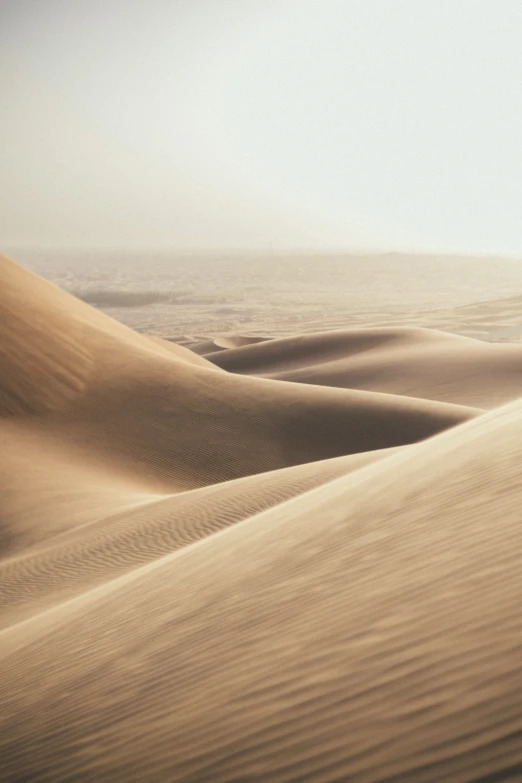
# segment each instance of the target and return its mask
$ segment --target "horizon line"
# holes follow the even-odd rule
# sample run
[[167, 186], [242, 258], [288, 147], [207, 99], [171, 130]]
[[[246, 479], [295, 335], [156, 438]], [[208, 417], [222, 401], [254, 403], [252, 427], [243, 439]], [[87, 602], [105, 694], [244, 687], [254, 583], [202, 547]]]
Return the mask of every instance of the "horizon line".
[[314, 247], [306, 246], [284, 247], [280, 248], [267, 246], [232, 246], [228, 247], [190, 246], [186, 247], [169, 245], [111, 245], [95, 244], [91, 245], [63, 244], [29, 244], [8, 242], [0, 250], [6, 254], [11, 251], [32, 251], [65, 253], [70, 252], [110, 252], [147, 253], [196, 254], [211, 255], [248, 253], [258, 255], [279, 256], [283, 255], [320, 256], [329, 254], [338, 255], [350, 255], [377, 256], [392, 255], [412, 257], [506, 258], [522, 260], [522, 251], [516, 252], [421, 248], [410, 249], [393, 247], [385, 248], [364, 246], [366, 247], [326, 246]]

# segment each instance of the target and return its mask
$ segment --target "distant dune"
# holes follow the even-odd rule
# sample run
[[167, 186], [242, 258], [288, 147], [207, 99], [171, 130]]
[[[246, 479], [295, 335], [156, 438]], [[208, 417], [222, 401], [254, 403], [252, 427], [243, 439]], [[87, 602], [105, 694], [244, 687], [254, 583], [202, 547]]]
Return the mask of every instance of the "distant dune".
[[96, 306], [103, 307], [127, 307], [140, 306], [169, 301], [171, 297], [167, 294], [156, 291], [132, 292], [121, 290], [91, 289], [84, 292], [74, 292], [75, 296], [83, 301]]
[[389, 393], [488, 408], [519, 398], [522, 387], [522, 345], [496, 344], [434, 330], [410, 327], [378, 327], [327, 332], [280, 339], [205, 354], [215, 365], [232, 372], [302, 383]]
[[226, 335], [217, 337], [213, 339], [204, 341], [193, 341], [187, 340], [184, 344], [197, 354], [210, 354], [216, 352], [256, 344], [270, 339], [263, 337], [236, 335]]
[[41, 781], [260, 782], [485, 783], [522, 779], [521, 561], [522, 345], [489, 343], [432, 329], [395, 326], [347, 329], [280, 338], [245, 334], [165, 339], [137, 332], [0, 256], [0, 677], [3, 708], [0, 712], [0, 781]]

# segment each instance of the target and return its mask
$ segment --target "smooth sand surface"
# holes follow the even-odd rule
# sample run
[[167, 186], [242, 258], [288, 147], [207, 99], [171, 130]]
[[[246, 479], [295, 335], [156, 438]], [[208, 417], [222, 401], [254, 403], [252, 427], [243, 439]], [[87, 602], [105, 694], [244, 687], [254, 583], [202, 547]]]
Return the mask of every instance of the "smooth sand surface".
[[229, 349], [232, 349], [255, 344], [268, 340], [271, 338], [258, 336], [232, 335], [223, 335], [207, 340], [201, 341], [188, 339], [182, 342], [185, 346], [190, 348], [190, 350], [199, 355], [205, 355]]
[[0, 261], [0, 709], [0, 781], [178, 781], [188, 782], [318, 781], [494, 783], [522, 779], [522, 622], [520, 445], [522, 441], [522, 402], [516, 402], [522, 365], [521, 345], [492, 344], [435, 330], [377, 326], [275, 339], [241, 334], [172, 341], [137, 333], [2, 257]]
[[498, 344], [431, 329], [408, 327], [375, 327], [366, 329], [339, 330], [272, 340], [258, 344], [225, 350], [207, 356], [215, 365], [231, 372], [302, 383], [389, 393], [487, 408], [491, 408], [518, 398], [522, 387], [522, 346], [518, 344]]

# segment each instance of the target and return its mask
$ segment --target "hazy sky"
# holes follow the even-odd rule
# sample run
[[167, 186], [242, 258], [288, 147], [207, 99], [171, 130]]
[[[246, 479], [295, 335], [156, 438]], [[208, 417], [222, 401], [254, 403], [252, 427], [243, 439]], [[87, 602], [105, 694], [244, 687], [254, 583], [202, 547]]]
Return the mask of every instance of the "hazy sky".
[[522, 0], [0, 0], [0, 241], [11, 244], [207, 247], [370, 247], [522, 253]]

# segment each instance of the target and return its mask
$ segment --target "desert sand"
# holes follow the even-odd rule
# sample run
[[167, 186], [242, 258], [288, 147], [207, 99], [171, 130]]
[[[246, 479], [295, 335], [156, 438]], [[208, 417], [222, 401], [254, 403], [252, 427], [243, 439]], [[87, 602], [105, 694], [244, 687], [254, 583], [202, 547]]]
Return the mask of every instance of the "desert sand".
[[[0, 764], [0, 781], [113, 781], [249, 783], [302, 781], [374, 783], [493, 783], [522, 779], [522, 548], [520, 460], [522, 432], [522, 345], [507, 340], [518, 306], [515, 298], [429, 310], [402, 319], [390, 311], [352, 325], [325, 323], [301, 333], [274, 336], [274, 329], [219, 334], [133, 329], [6, 258], [0, 257]], [[476, 338], [496, 329], [500, 342]]]

